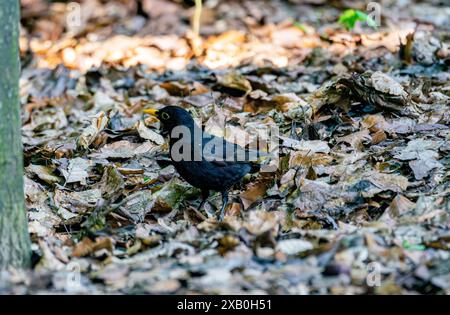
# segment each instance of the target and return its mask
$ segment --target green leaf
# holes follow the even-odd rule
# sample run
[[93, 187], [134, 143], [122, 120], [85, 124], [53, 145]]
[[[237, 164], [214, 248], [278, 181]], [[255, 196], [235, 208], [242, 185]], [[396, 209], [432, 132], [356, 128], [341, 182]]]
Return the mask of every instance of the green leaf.
[[405, 240], [402, 245], [403, 245], [404, 248], [408, 250], [419, 251], [423, 251], [427, 248], [424, 245], [420, 244], [412, 244]]
[[350, 30], [354, 28], [356, 23], [356, 22], [360, 21], [361, 22], [365, 22], [371, 27], [376, 28], [377, 26], [374, 20], [362, 11], [352, 9], [348, 9], [343, 12], [339, 18], [338, 23], [342, 24], [346, 29]]
[[293, 25], [297, 28], [304, 32], [305, 33], [307, 33], [307, 29], [305, 25], [305, 24], [300, 23], [298, 22], [294, 22]]
[[356, 17], [356, 13], [355, 10], [351, 9], [348, 9], [343, 12], [339, 18], [338, 23], [342, 24], [343, 25], [348, 29], [353, 29], [356, 22], [355, 17]]

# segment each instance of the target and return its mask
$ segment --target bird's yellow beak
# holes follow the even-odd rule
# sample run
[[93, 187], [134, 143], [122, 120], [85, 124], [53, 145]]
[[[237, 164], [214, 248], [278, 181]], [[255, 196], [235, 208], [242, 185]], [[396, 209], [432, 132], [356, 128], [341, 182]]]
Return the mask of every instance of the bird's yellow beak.
[[153, 109], [145, 109], [144, 108], [143, 113], [149, 114], [155, 117], [157, 117], [158, 111], [159, 110]]

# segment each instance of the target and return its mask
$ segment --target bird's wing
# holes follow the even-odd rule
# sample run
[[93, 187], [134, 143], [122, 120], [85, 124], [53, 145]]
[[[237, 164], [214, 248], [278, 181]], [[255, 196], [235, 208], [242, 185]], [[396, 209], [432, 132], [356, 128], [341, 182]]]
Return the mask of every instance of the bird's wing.
[[255, 164], [255, 166], [259, 164], [259, 159], [269, 156], [268, 154], [257, 150], [245, 149], [237, 144], [229, 142], [222, 138], [205, 133], [202, 134], [201, 143], [197, 143], [196, 139], [192, 137], [185, 137], [178, 139], [171, 140], [170, 156], [172, 160], [177, 161], [183, 160], [186, 161], [198, 158], [206, 160], [217, 166], [229, 166], [235, 164]]
[[205, 159], [216, 164], [225, 166], [231, 163], [257, 163], [259, 158], [267, 155], [268, 154], [257, 150], [243, 148], [237, 144], [226, 141], [225, 139], [207, 134], [204, 135], [203, 142], [203, 155]]

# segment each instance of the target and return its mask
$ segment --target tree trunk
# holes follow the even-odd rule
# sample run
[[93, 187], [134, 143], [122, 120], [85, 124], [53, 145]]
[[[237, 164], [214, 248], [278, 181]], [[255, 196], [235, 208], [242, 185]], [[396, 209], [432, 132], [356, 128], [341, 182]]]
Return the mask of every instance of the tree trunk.
[[23, 178], [23, 154], [21, 140], [21, 128], [19, 94], [19, 76], [20, 72], [19, 49], [19, 0], [0, 0], [0, 7], [0, 138], [0, 270], [10, 266], [21, 268], [29, 266], [30, 258], [30, 243], [27, 225], [27, 216], [24, 207]]

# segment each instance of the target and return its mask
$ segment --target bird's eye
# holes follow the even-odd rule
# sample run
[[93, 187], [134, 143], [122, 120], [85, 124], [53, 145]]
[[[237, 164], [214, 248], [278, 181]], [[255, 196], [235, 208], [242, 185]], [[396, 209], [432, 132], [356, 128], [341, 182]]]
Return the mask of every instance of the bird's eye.
[[169, 114], [168, 114], [164, 112], [161, 114], [161, 118], [165, 120], [168, 120], [170, 118]]

